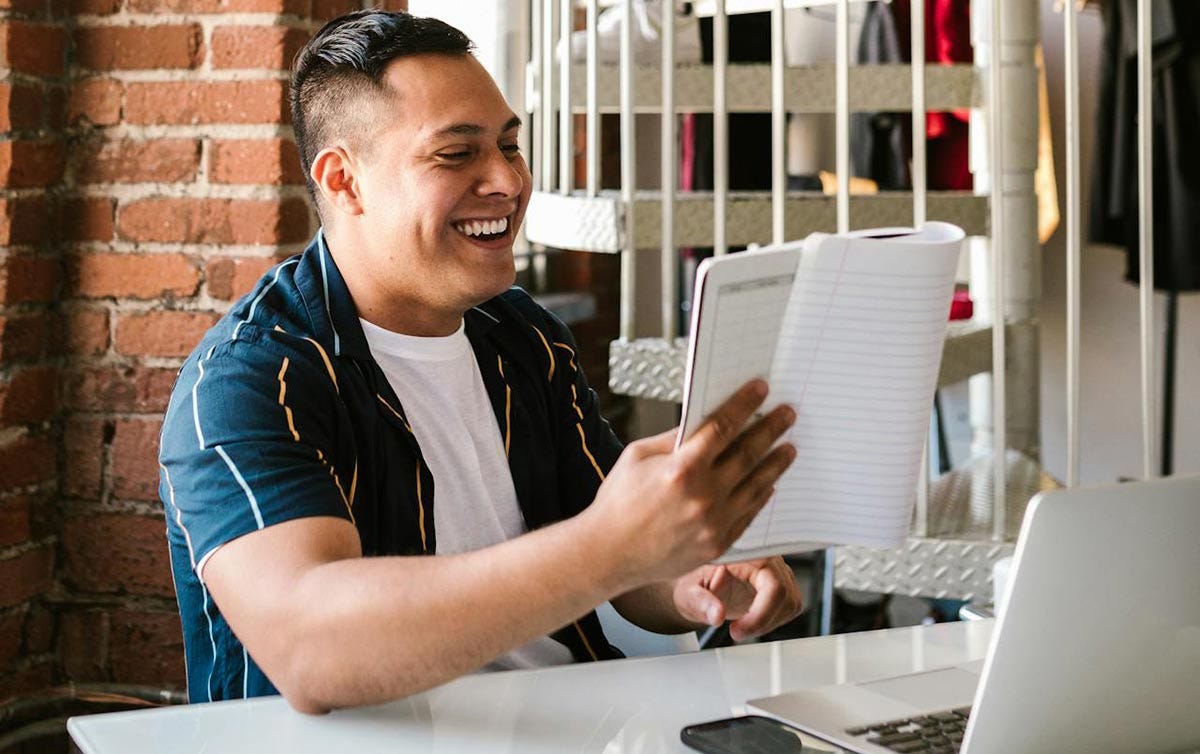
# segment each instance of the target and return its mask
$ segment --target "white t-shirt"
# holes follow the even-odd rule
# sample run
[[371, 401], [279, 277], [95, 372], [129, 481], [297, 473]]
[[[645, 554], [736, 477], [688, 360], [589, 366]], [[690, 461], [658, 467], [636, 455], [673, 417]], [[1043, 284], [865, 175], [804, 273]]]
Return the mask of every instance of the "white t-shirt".
[[[360, 319], [370, 349], [401, 403], [435, 482], [434, 522], [437, 554], [455, 554], [477, 550], [514, 538], [526, 531], [514, 488], [500, 430], [464, 327], [448, 337], [417, 337], [392, 332]], [[572, 663], [572, 655], [564, 645], [544, 636], [497, 659], [484, 669], [513, 669]]]

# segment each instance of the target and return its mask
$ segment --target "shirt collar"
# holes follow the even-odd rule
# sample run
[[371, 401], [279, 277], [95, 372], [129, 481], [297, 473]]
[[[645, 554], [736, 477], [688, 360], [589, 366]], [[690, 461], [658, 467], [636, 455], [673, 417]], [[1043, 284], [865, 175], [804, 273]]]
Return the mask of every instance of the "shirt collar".
[[[346, 356], [370, 359], [371, 353], [360, 323], [358, 312], [344, 280], [326, 243], [322, 229], [318, 229], [316, 235], [301, 255], [295, 278], [317, 340], [334, 356]], [[500, 322], [493, 312], [492, 300], [466, 311], [464, 317], [467, 335], [484, 335]]]

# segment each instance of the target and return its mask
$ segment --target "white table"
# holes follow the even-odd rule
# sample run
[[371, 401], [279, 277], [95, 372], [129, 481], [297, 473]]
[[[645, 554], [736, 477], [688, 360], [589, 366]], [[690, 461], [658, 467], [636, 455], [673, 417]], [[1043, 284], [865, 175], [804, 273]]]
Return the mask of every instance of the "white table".
[[410, 698], [380, 706], [339, 711], [317, 718], [296, 713], [279, 697], [184, 706], [72, 718], [67, 728], [84, 754], [208, 753], [233, 754], [354, 752], [358, 753], [515, 754], [684, 754], [692, 751], [679, 742], [679, 730], [686, 725], [743, 713], [746, 699], [839, 682], [879, 678], [980, 659], [985, 655], [995, 621], [987, 620], [750, 645], [680, 655], [468, 676]]

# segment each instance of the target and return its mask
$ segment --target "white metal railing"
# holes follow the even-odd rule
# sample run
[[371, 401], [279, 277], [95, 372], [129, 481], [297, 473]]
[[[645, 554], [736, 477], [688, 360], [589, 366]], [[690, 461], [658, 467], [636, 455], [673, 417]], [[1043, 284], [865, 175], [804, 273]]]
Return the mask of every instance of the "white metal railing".
[[1139, 289], [1141, 336], [1141, 369], [1143, 452], [1143, 477], [1154, 477], [1157, 457], [1156, 444], [1155, 399], [1153, 381], [1154, 354], [1153, 265], [1152, 164], [1153, 146], [1151, 74], [1152, 70], [1151, 0], [1137, 0], [1138, 53], [1137, 58], [1138, 88], [1139, 238]]
[[588, 196], [596, 196], [600, 186], [599, 130], [599, 116], [597, 104], [598, 52], [598, 34], [597, 25], [598, 17], [597, 0], [588, 0], [587, 6], [586, 29], [586, 120], [585, 125], [587, 190]]
[[635, 319], [634, 305], [636, 266], [634, 239], [635, 207], [633, 199], [636, 188], [636, 177], [634, 157], [636, 152], [636, 124], [633, 103], [633, 0], [622, 0], [621, 6], [624, 13], [624, 21], [621, 26], [620, 49], [620, 89], [621, 93], [620, 136], [621, 195], [624, 208], [624, 246], [621, 257], [620, 337], [628, 339], [634, 337]]
[[1006, 190], [1003, 123], [1004, 115], [1003, 43], [1004, 17], [1002, 3], [998, 0], [991, 0], [988, 103], [990, 149], [988, 157], [991, 182], [991, 230], [990, 241], [993, 321], [992, 378], [993, 517], [993, 539], [1005, 540], [1007, 532], [1007, 480], [1006, 476], [1007, 412], [1007, 365], [1005, 300], [1006, 256], [1003, 241], [1005, 237], [1004, 197]]
[[[911, 181], [913, 189], [913, 227], [920, 227], [927, 221], [927, 167], [925, 75], [925, 2], [919, 1], [910, 5], [910, 57], [912, 69], [912, 117], [911, 121], [912, 147]], [[921, 472], [918, 479], [914, 516], [913, 536], [922, 537], [928, 536], [929, 474], [929, 445], [927, 437], [921, 459]]]
[[[563, 53], [560, 57], [559, 76], [560, 91], [559, 98], [559, 193], [570, 194], [574, 185], [574, 117], [571, 105], [571, 56]], [[573, 29], [573, 0], [561, 0], [560, 21], [560, 38], [568, 50]]]
[[677, 172], [675, 99], [674, 95], [675, 43], [675, 13], [664, 13], [662, 24], [661, 84], [663, 115], [660, 120], [661, 127], [660, 150], [660, 171], [662, 219], [661, 270], [663, 296], [661, 300], [662, 334], [665, 339], [673, 339], [678, 332], [679, 307], [676, 301], [679, 277], [675, 237], [674, 201], [678, 182]]
[[1064, 27], [1066, 174], [1066, 212], [1067, 320], [1067, 347], [1066, 386], [1067, 408], [1067, 485], [1072, 488], [1078, 484], [1080, 459], [1079, 452], [1080, 315], [1081, 251], [1080, 135], [1078, 9], [1074, 2], [1065, 3]]
[[775, 0], [772, 10], [771, 27], [771, 70], [772, 96], [771, 105], [772, 127], [772, 244], [779, 244], [785, 242], [785, 208], [784, 197], [787, 181], [785, 155], [786, 122], [784, 77], [785, 59], [785, 31], [784, 0]]
[[[992, 324], [990, 399], [982, 408], [991, 441], [992, 537], [1000, 542], [1009, 538], [1006, 447], [1013, 434], [1029, 431], [1030, 415], [1019, 416], [1014, 430], [1008, 416], [1024, 402], [1006, 397], [1038, 392], [1018, 372], [1012, 383], [1005, 372], [1009, 357], [1025, 358], [1020, 339], [1009, 344], [1007, 324], [1033, 319], [1037, 254], [1032, 182], [1037, 136], [1027, 125], [1037, 108], [1036, 78], [1031, 75], [1038, 25], [1037, 0], [976, 0], [973, 12], [974, 39], [985, 99], [972, 122], [972, 165], [978, 188], [991, 198], [987, 262], [973, 272], [983, 318]], [[586, 9], [583, 32], [586, 42], [584, 115], [586, 180], [581, 195], [595, 198], [600, 194], [599, 7], [616, 6], [624, 13], [619, 35], [621, 288], [620, 337], [631, 340], [635, 331], [637, 138], [635, 111], [648, 107], [635, 99], [636, 76], [646, 76], [648, 60], [635, 60], [633, 0], [532, 0], [530, 55], [538, 95], [530, 109], [536, 190], [570, 196], [575, 192], [575, 111], [580, 109], [578, 88], [573, 89], [572, 33], [576, 6]], [[834, 110], [836, 122], [836, 229], [851, 229], [849, 122], [851, 113], [850, 7], [865, 0], [705, 0], [694, 7], [712, 17], [714, 59], [711, 67], [713, 132], [712, 245], [717, 255], [729, 247], [729, 15], [749, 9], [771, 12], [770, 102], [772, 151], [769, 237], [773, 243], [786, 240], [787, 179], [784, 158], [789, 72], [785, 59], [785, 9], [800, 6], [835, 6]], [[1078, 484], [1080, 461], [1080, 294], [1081, 219], [1078, 7], [1073, 0], [1066, 2], [1064, 21], [1066, 103], [1067, 373], [1067, 485]], [[677, 222], [679, 175], [676, 151], [679, 71], [690, 71], [676, 64], [678, 41], [673, 3], [665, 1], [657, 68], [660, 121], [661, 331], [668, 340], [679, 331]], [[1140, 275], [1143, 474], [1152, 477], [1156, 458], [1152, 289], [1153, 285], [1150, 96], [1150, 0], [1138, 0]], [[911, 7], [912, 222], [920, 226], [929, 216], [925, 122], [933, 80], [925, 63], [925, 4], [915, 1]], [[929, 534], [929, 479], [922, 475], [917, 495], [913, 534]], [[1036, 405], [1031, 423], [1036, 433]]]
[[727, 90], [726, 83], [728, 64], [728, 19], [724, 0], [714, 0], [713, 31], [713, 69], [714, 95], [713, 122], [714, 226], [713, 247], [715, 256], [722, 256], [728, 249], [726, 228], [728, 195], [728, 157], [729, 153], [728, 134]]

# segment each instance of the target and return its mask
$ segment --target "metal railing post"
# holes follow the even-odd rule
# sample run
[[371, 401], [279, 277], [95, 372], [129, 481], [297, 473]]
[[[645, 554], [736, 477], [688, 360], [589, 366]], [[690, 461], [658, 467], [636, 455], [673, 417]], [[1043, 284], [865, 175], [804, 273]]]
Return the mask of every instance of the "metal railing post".
[[661, 131], [661, 179], [662, 237], [661, 252], [662, 302], [661, 309], [663, 337], [671, 340], [678, 334], [679, 305], [678, 278], [678, 256], [675, 243], [674, 209], [678, 181], [677, 177], [676, 118], [674, 103], [675, 41], [675, 16], [673, 2], [663, 3], [661, 77], [662, 96]]
[[586, 111], [585, 119], [586, 141], [586, 187], [587, 195], [593, 197], [598, 194], [600, 179], [599, 139], [600, 133], [600, 124], [597, 98], [598, 94], [598, 0], [587, 0], [586, 37]]
[[541, 5], [542, 34], [541, 47], [541, 96], [539, 104], [541, 111], [541, 151], [538, 156], [541, 161], [540, 170], [541, 179], [540, 188], [545, 191], [552, 191], [555, 183], [554, 161], [555, 113], [555, 93], [553, 88], [555, 44], [555, 0], [542, 0]]
[[635, 336], [635, 319], [636, 269], [634, 228], [634, 203], [636, 176], [634, 159], [636, 146], [635, 117], [634, 111], [633, 8], [632, 0], [622, 0], [621, 7], [624, 14], [621, 26], [620, 49], [620, 155], [621, 193], [624, 216], [624, 236], [621, 257], [620, 310], [620, 338], [630, 340]]
[[571, 105], [571, 82], [572, 58], [571, 38], [573, 29], [574, 0], [561, 0], [560, 19], [560, 41], [561, 53], [559, 63], [559, 170], [559, 192], [565, 195], [570, 194], [574, 186], [574, 117]]
[[[920, 0], [910, 6], [910, 19], [912, 86], [912, 159], [913, 223], [915, 228], [920, 228], [927, 220], [927, 166], [925, 72], [925, 3]], [[921, 458], [921, 471], [918, 479], [913, 534], [918, 537], [928, 536], [929, 460], [929, 436], [927, 432]]]
[[980, 525], [987, 514], [992, 534], [998, 540], [1008, 539], [1008, 447], [1035, 455], [1039, 450], [1038, 348], [1036, 327], [1025, 327], [1009, 332], [1007, 321], [1027, 322], [1035, 318], [1040, 284], [1040, 268], [1035, 181], [1038, 152], [1039, 117], [1036, 54], [1040, 18], [1036, 0], [979, 0], [972, 4], [972, 32], [977, 65], [985, 70], [986, 110], [971, 113], [971, 163], [977, 193], [989, 195], [991, 204], [989, 239], [972, 241], [971, 284], [977, 307], [976, 319], [992, 326], [992, 371], [971, 379], [971, 418], [977, 450], [987, 449], [991, 468], [987, 478], [973, 479], [974, 497], [991, 509], [972, 509]]
[[1151, 0], [1137, 0], [1138, 53], [1137, 58], [1138, 87], [1139, 243], [1139, 286], [1141, 357], [1141, 380], [1143, 455], [1143, 477], [1148, 479], [1157, 475], [1156, 410], [1155, 391], [1153, 382], [1154, 364], [1153, 242], [1154, 236], [1152, 208], [1153, 197], [1152, 172], [1153, 150], [1152, 101], [1152, 65]]
[[772, 132], [772, 244], [779, 244], [785, 242], [785, 205], [787, 180], [785, 158], [786, 112], [784, 106], [784, 78], [786, 62], [785, 57], [784, 0], [775, 0], [771, 20], [771, 70], [772, 98], [771, 102]]
[[713, 110], [714, 232], [713, 237], [714, 255], [719, 256], [726, 254], [728, 250], [726, 228], [729, 178], [728, 173], [729, 148], [728, 139], [727, 79], [728, 57], [728, 19], [724, 0], [716, 0], [713, 21]]
[[1066, 392], [1067, 400], [1067, 487], [1075, 487], [1079, 484], [1080, 453], [1080, 389], [1081, 245], [1080, 128], [1078, 9], [1073, 0], [1064, 3], [1064, 38], [1066, 170], [1067, 334]]
[[837, 231], [842, 234], [850, 230], [849, 201], [850, 164], [849, 125], [849, 54], [850, 46], [849, 23], [849, 0], [838, 0], [836, 14], [836, 157], [837, 183]]

